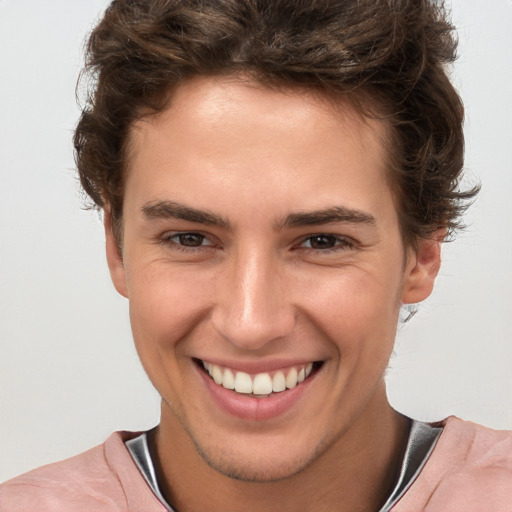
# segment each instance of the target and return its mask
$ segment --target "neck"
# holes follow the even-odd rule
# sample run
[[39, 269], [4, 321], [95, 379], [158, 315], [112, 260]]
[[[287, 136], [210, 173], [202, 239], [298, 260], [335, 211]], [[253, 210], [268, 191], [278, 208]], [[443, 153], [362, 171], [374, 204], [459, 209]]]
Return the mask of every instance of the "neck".
[[281, 512], [332, 510], [342, 512], [377, 511], [384, 502], [391, 491], [398, 474], [408, 435], [409, 423], [407, 419], [393, 410], [388, 404], [383, 387], [365, 408], [351, 427], [305, 469], [297, 474], [279, 481], [265, 482], [246, 482], [230, 478], [208, 466], [200, 456], [185, 430], [165, 404], [162, 408], [162, 420], [150, 443], [162, 493], [177, 512], [197, 512], [205, 510], [228, 512], [254, 512], [263, 510]]

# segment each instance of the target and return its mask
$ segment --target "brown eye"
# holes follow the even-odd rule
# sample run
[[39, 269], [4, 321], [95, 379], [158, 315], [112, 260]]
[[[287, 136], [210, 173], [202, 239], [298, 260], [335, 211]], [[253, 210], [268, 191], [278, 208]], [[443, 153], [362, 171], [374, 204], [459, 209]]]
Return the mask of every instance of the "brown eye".
[[325, 249], [329, 249], [335, 247], [339, 243], [339, 239], [335, 236], [323, 235], [317, 235], [309, 237], [309, 246], [314, 249], [320, 250]]
[[308, 237], [302, 242], [301, 246], [306, 248], [318, 251], [340, 250], [349, 248], [353, 247], [353, 243], [348, 239], [336, 235], [324, 234], [319, 234], [315, 235], [312, 235]]
[[175, 242], [182, 246], [189, 247], [198, 247], [204, 245], [205, 236], [195, 233], [181, 233], [174, 236]]

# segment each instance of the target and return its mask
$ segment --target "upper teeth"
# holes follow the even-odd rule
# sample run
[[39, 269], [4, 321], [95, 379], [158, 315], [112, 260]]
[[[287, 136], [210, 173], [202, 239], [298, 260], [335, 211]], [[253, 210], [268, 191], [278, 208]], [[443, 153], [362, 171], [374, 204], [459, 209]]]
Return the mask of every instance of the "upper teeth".
[[295, 387], [309, 376], [313, 367], [312, 363], [298, 367], [292, 367], [285, 371], [279, 370], [272, 376], [268, 373], [260, 373], [253, 376], [241, 371], [235, 371], [228, 368], [222, 368], [214, 364], [202, 361], [204, 367], [215, 382], [227, 389], [234, 390], [239, 393], [261, 395], [266, 396], [273, 392], [281, 392], [288, 388], [291, 389]]

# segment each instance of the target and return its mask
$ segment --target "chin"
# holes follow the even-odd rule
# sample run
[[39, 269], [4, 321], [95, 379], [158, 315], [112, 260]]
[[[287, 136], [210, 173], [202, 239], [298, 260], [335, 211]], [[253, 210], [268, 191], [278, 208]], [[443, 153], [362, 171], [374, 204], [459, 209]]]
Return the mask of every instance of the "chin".
[[289, 446], [283, 446], [283, 443], [269, 444], [261, 443], [256, 440], [250, 443], [249, 449], [245, 449], [244, 445], [231, 444], [228, 449], [224, 446], [206, 447], [200, 444], [192, 437], [192, 440], [199, 455], [208, 466], [227, 477], [239, 481], [264, 483], [281, 481], [298, 474], [305, 470], [319, 457], [327, 450], [334, 440], [320, 442], [315, 446], [301, 448], [293, 443]]
[[274, 460], [257, 459], [259, 460], [238, 460], [216, 457], [212, 457], [207, 454], [199, 452], [204, 461], [213, 469], [231, 479], [248, 482], [263, 483], [282, 481], [295, 475], [303, 471], [311, 462], [311, 460], [285, 460], [281, 457], [277, 461], [275, 456], [271, 458]]

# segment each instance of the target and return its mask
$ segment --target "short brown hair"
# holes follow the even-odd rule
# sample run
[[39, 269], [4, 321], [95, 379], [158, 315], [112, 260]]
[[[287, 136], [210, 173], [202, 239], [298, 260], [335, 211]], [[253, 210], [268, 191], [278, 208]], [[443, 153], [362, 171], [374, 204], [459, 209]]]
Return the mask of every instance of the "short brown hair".
[[123, 200], [123, 174], [127, 166], [127, 142], [131, 125], [140, 117], [163, 110], [173, 89], [186, 80], [195, 76], [247, 74], [264, 84], [297, 85], [349, 100], [367, 115], [384, 116], [390, 128], [389, 147], [391, 184], [395, 192], [403, 237], [406, 242], [414, 244], [417, 237], [428, 237], [442, 227], [450, 232], [461, 226], [460, 216], [479, 188], [461, 192], [459, 185], [463, 163], [463, 106], [447, 75], [445, 66], [456, 59], [456, 40], [442, 4], [426, 0], [114, 0], [89, 38], [85, 71], [92, 84], [74, 136], [76, 160], [82, 186], [97, 207], [109, 207], [115, 223], [121, 221]]

